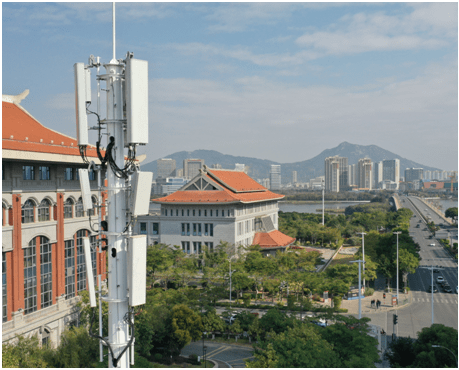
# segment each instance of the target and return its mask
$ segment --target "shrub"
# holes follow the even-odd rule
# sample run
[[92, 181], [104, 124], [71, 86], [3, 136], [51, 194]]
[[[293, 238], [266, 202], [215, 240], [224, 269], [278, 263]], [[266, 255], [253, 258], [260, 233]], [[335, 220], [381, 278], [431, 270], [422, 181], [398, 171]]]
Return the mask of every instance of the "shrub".
[[370, 296], [374, 294], [374, 289], [372, 288], [366, 288], [365, 291], [365, 296]]
[[159, 362], [161, 362], [163, 357], [161, 353], [155, 353], [154, 356], [154, 361]]
[[189, 358], [193, 364], [198, 364], [198, 359], [197, 361], [198, 356], [195, 354], [191, 354], [189, 357]]
[[244, 293], [243, 296], [243, 304], [245, 307], [249, 307], [250, 306], [251, 298], [251, 294], [249, 293]]

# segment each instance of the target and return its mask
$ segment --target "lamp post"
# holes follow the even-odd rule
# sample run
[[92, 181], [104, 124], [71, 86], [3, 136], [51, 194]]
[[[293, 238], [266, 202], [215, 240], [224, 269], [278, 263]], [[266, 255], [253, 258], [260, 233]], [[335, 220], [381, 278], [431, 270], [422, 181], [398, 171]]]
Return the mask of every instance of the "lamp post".
[[[433, 297], [434, 291], [434, 282], [433, 278], [434, 270], [433, 264], [430, 266], [421, 266], [418, 268], [424, 268], [430, 270], [431, 270], [431, 323], [434, 324], [434, 295]], [[441, 270], [445, 270], [442, 268], [437, 266], [435, 269]]]
[[451, 350], [446, 347], [439, 345], [430, 345], [434, 348], [443, 348], [450, 352], [454, 356], [456, 363], [456, 368], [458, 368], [458, 362], [457, 357]]
[[395, 232], [392, 234], [396, 234], [397, 238], [397, 268], [396, 279], [397, 297], [397, 306], [399, 303], [399, 234], [401, 234], [401, 231], [397, 231], [399, 232]]
[[358, 267], [359, 273], [358, 286], [359, 292], [358, 290], [359, 304], [359, 317], [357, 318], [361, 319], [361, 311], [362, 313], [361, 304], [361, 263], [366, 263], [362, 260], [358, 260], [354, 261], [349, 261], [352, 263], [358, 263], [359, 269]]
[[[362, 255], [363, 263], [365, 263], [365, 259], [364, 246], [364, 235], [367, 235], [365, 234], [367, 233], [363, 232], [358, 233], [362, 235]], [[365, 276], [363, 279], [363, 284], [365, 290]], [[365, 265], [363, 265], [363, 275], [365, 272]]]
[[231, 309], [232, 295], [232, 274], [237, 270], [231, 270], [231, 259], [235, 257], [236, 256], [232, 256], [229, 260], [229, 269], [230, 285], [230, 290], [229, 294], [230, 298], [230, 307]]
[[324, 193], [325, 185], [324, 181], [322, 181], [322, 225], [324, 225]]

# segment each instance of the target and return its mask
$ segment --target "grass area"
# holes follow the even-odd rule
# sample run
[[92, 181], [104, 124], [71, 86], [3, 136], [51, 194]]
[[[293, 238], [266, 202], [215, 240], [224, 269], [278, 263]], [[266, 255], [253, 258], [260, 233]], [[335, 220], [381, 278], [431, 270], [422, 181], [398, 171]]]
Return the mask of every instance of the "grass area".
[[349, 264], [350, 262], [351, 261], [355, 259], [354, 255], [346, 255], [338, 254], [330, 264], [329, 266], [333, 266], [339, 264]]

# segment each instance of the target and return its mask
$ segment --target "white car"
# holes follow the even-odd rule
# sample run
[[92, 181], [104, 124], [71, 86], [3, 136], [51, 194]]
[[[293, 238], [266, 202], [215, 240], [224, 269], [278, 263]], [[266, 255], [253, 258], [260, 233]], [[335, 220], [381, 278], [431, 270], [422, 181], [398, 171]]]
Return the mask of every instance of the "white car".
[[444, 280], [443, 276], [438, 276], [437, 279], [437, 283], [442, 283]]
[[435, 245], [435, 243], [431, 243], [430, 246], [434, 247]]

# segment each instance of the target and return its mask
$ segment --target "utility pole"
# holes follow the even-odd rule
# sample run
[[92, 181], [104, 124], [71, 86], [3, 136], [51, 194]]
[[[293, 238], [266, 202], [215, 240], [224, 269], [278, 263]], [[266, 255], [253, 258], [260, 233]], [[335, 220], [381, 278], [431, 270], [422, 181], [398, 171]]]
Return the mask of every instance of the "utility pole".
[[322, 225], [324, 225], [324, 193], [325, 185], [324, 181], [322, 181]]
[[361, 319], [362, 306], [361, 305], [361, 293], [362, 295], [361, 286], [361, 264], [362, 264], [366, 263], [362, 260], [358, 260], [354, 261], [350, 261], [350, 263], [358, 263], [358, 269], [359, 273], [358, 286], [359, 308], [359, 317], [357, 318]]
[[397, 263], [396, 276], [396, 280], [397, 298], [397, 307], [399, 304], [399, 234], [403, 233], [400, 231], [392, 233], [395, 234], [397, 239], [397, 255], [396, 260], [397, 258], [396, 265]]
[[[363, 263], [365, 263], [365, 258], [364, 241], [364, 236], [367, 234], [364, 232], [363, 232], [358, 233], [362, 235], [362, 253]], [[363, 279], [363, 285], [365, 290], [365, 275]], [[363, 275], [365, 272], [365, 265], [363, 265]]]

